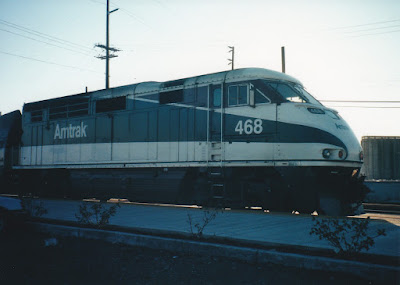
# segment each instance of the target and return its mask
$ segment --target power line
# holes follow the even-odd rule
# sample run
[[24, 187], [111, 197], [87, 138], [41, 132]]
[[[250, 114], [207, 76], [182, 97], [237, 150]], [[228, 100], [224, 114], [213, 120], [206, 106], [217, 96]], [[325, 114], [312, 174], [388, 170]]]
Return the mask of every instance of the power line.
[[152, 27], [147, 24], [140, 18], [128, 10], [124, 8], [120, 8], [120, 10], [132, 18], [136, 20], [143, 25], [150, 29], [154, 29]]
[[[400, 29], [394, 30], [387, 30], [399, 27], [400, 27], [400, 25], [392, 24], [400, 22], [400, 19], [395, 19], [393, 20], [385, 21], [381, 21], [368, 23], [356, 25], [346, 26], [334, 28], [329, 28], [324, 30], [331, 31], [340, 31], [345, 34], [353, 34], [355, 35], [350, 35], [347, 37], [351, 38], [354, 38], [367, 36], [376, 35], [395, 33], [400, 32]], [[383, 31], [374, 33], [362, 33], [377, 30], [383, 30], [385, 29], [387, 31]], [[359, 28], [366, 27], [366, 29], [361, 29]], [[385, 25], [383, 24], [388, 24], [391, 23], [391, 25]]]
[[38, 59], [30, 57], [28, 57], [16, 54], [0, 51], [0, 53], [5, 54], [11, 56], [17, 57], [34, 61], [49, 64], [64, 67], [68, 68], [77, 69], [83, 71], [87, 71], [95, 73], [101, 73], [93, 70], [78, 67], [66, 65], [56, 63], [48, 61]]
[[[396, 104], [400, 104], [400, 101], [394, 100], [320, 100], [321, 102], [328, 103], [329, 106], [329, 103], [347, 103], [378, 104], [386, 104], [386, 106], [372, 105], [374, 106], [368, 105], [355, 105], [351, 106], [347, 105], [337, 106], [331, 106], [329, 107], [336, 108], [356, 108], [377, 109], [396, 109], [400, 108], [400, 106]], [[387, 106], [387, 104], [395, 104], [394, 106]]]
[[354, 38], [361, 37], [365, 36], [376, 35], [386, 34], [400, 32], [400, 28], [399, 30], [389, 31], [385, 32], [373, 33], [365, 34], [353, 36], [350, 37]]
[[374, 22], [362, 24], [347, 26], [345, 26], [333, 28], [328, 29], [328, 30], [332, 30], [347, 29], [356, 28], [366, 26], [376, 25], [390, 23], [396, 22], [400, 22], [400, 19], [394, 19], [396, 20], [382, 21]]
[[99, 1], [93, 0], [88, 0], [91, 2], [103, 5], [105, 5], [107, 4]]
[[[145, 21], [130, 11], [124, 8], [122, 8], [119, 4], [118, 6], [120, 11], [139, 22], [141, 24], [149, 28], [149, 29], [153, 29], [153, 28], [144, 22]], [[88, 0], [91, 2], [102, 5], [106, 5], [108, 4], [99, 1], [93, 0]], [[117, 6], [113, 4], [110, 6], [115, 7]]]
[[400, 101], [387, 101], [369, 100], [319, 100], [319, 101], [323, 102], [327, 102], [344, 103], [400, 103]]
[[400, 109], [400, 106], [396, 107], [388, 106], [384, 106], [380, 107], [376, 106], [330, 106], [330, 108], [365, 108], [370, 109], [368, 108], [375, 109]]
[[165, 10], [169, 10], [172, 14], [176, 14], [169, 6], [162, 2], [158, 0], [151, 0], [161, 6], [161, 8], [163, 8]]
[[23, 31], [23, 32], [35, 35], [35, 36], [44, 38], [47, 40], [56, 42], [64, 44], [71, 46], [76, 49], [82, 49], [86, 51], [86, 52], [91, 51], [93, 51], [93, 49], [79, 44], [74, 43], [70, 41], [64, 40], [38, 31], [25, 27], [0, 19], [0, 24], [2, 24], [10, 27], [16, 29]]
[[2, 29], [0, 27], [0, 30], [11, 34], [15, 35], [32, 40], [38, 42], [46, 44], [52, 46], [56, 47], [73, 52], [81, 54], [88, 56], [89, 56], [89, 53], [86, 52], [86, 53], [75, 50], [70, 49], [65, 47], [50, 43], [43, 41], [30, 37], [17, 33], [8, 30]]
[[378, 30], [394, 28], [400, 27], [400, 25], [392, 25], [390, 26], [378, 27], [366, 29], [350, 31], [344, 32], [347, 33], [353, 33], [369, 31]]
[[[331, 106], [329, 107], [336, 108], [355, 108], [376, 109], [399, 109], [400, 107], [400, 106], [396, 104], [400, 104], [400, 101], [394, 100], [320, 100], [321, 102], [328, 103], [329, 106], [329, 103], [351, 103], [380, 104], [386, 104], [386, 106], [372, 105], [374, 106], [368, 105], [355, 105], [351, 106], [347, 105], [337, 106]], [[387, 104], [395, 104], [394, 106], [387, 106]]]

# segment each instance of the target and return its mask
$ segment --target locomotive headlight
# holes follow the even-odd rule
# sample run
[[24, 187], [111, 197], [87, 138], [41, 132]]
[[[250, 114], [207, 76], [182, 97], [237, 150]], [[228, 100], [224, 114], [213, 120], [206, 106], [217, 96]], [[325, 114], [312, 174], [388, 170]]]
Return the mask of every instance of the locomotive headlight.
[[324, 149], [322, 153], [322, 156], [326, 159], [328, 159], [331, 155], [331, 151], [328, 149]]

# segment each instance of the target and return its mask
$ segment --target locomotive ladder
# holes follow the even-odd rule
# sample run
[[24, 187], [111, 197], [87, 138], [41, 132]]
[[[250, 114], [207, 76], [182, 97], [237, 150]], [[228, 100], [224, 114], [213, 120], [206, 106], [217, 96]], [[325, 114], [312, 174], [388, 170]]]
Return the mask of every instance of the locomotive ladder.
[[[209, 132], [211, 138], [211, 142], [207, 137], [208, 143], [208, 157], [207, 161], [208, 167], [208, 179], [210, 187], [210, 197], [213, 203], [220, 205], [222, 204], [226, 196], [224, 168], [223, 167], [224, 150], [223, 137], [223, 116], [224, 112], [223, 103], [223, 96], [221, 96], [220, 108], [217, 108], [220, 110], [215, 109], [212, 111], [220, 113], [220, 125], [219, 132], [214, 132], [210, 126], [210, 122], [208, 122]], [[219, 137], [216, 140], [216, 134]]]
[[210, 198], [217, 204], [222, 204], [226, 196], [225, 181], [224, 182], [225, 177], [224, 172], [222, 167], [214, 167], [208, 169], [208, 175], [210, 187]]
[[213, 164], [213, 166], [208, 165], [208, 177], [210, 188], [210, 195], [211, 199], [218, 204], [221, 204], [225, 197], [225, 180], [224, 182], [225, 177], [224, 172], [222, 155], [223, 149], [223, 145], [222, 141], [217, 142], [210, 142], [210, 156], [211, 162], [218, 162]]

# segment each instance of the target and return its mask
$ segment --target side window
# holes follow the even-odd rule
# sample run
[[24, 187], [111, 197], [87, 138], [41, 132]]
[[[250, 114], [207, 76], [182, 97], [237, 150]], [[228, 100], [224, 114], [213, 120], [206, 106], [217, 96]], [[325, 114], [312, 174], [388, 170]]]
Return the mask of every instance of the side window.
[[237, 97], [238, 90], [237, 86], [230, 86], [228, 92], [229, 92], [229, 96], [227, 97], [229, 97], [228, 102], [229, 106], [237, 105], [237, 99], [238, 95]]
[[239, 89], [238, 96], [238, 105], [244, 105], [248, 104], [248, 100], [247, 87], [246, 85], [241, 85], [237, 88]]
[[228, 89], [228, 104], [229, 106], [246, 105], [248, 104], [248, 86], [246, 85], [230, 85]]
[[213, 106], [216, 107], [221, 107], [221, 88], [216, 88], [218, 89], [214, 89], [213, 94]]
[[256, 89], [255, 94], [255, 104], [264, 104], [269, 103], [271, 102], [269, 98], [258, 89]]

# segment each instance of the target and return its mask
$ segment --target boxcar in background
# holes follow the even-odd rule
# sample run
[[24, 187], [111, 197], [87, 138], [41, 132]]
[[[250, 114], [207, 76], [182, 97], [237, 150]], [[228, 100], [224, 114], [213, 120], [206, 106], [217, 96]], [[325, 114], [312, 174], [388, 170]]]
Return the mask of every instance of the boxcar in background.
[[400, 180], [400, 137], [392, 136], [364, 136], [361, 143], [364, 151], [364, 170], [367, 180]]

